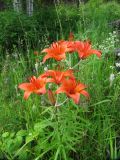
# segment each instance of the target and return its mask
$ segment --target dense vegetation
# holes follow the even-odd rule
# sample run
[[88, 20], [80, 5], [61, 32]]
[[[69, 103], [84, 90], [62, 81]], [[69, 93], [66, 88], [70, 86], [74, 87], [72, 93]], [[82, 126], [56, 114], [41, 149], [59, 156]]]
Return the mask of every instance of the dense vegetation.
[[[61, 160], [95, 160], [99, 159], [103, 160], [107, 158], [107, 156], [114, 160], [116, 158], [120, 156], [119, 144], [120, 142], [120, 125], [119, 121], [120, 113], [119, 99], [120, 93], [120, 76], [115, 67], [115, 50], [120, 47], [119, 42], [119, 35], [118, 30], [111, 25], [111, 22], [120, 19], [120, 5], [116, 2], [107, 2], [101, 3], [101, 1], [95, 2], [91, 0], [84, 5], [82, 3], [79, 8], [73, 5], [65, 5], [65, 4], [50, 6], [42, 6], [39, 11], [37, 10], [31, 18], [22, 13], [16, 13], [12, 11], [4, 11], [0, 12], [0, 57], [1, 61], [0, 68], [0, 103], [0, 159], [17, 160], [27, 160], [32, 159], [37, 160], [42, 159]], [[43, 66], [41, 63], [44, 53], [37, 56], [32, 53], [36, 50], [39, 52], [54, 41], [62, 39], [67, 39], [70, 32], [74, 33], [75, 39], [85, 40], [90, 39], [95, 48], [102, 50], [102, 56], [100, 60], [96, 56], [92, 56], [80, 63], [76, 70], [80, 70], [79, 72], [75, 72], [75, 76], [81, 81], [88, 85], [88, 91], [90, 95], [90, 101], [87, 101], [81, 96], [81, 102], [78, 106], [71, 100], [57, 109], [48, 102], [48, 97], [31, 95], [26, 102], [23, 98], [23, 93], [18, 89], [18, 85], [23, 82], [27, 81], [28, 77], [34, 75], [39, 76], [46, 68], [51, 69], [55, 69], [57, 63], [53, 60], [48, 60]], [[75, 65], [78, 59], [74, 56], [70, 62]], [[114, 74], [115, 78], [111, 80], [110, 75]], [[64, 101], [64, 96], [61, 96], [60, 101]], [[38, 66], [36, 67], [36, 62]]]
[[[39, 48], [41, 49], [46, 43], [55, 41], [56, 40], [62, 38], [67, 38], [67, 35], [68, 37], [70, 31], [71, 31], [79, 35], [79, 38], [84, 38], [88, 37], [93, 41], [102, 41], [105, 36], [106, 38], [106, 36], [110, 30], [110, 26], [108, 24], [115, 20], [119, 19], [120, 12], [120, 8], [118, 4], [114, 2], [103, 4], [99, 4], [99, 1], [94, 3], [90, 2], [85, 5], [81, 5], [80, 9], [75, 6], [62, 5], [56, 6], [57, 5], [49, 6], [44, 6], [34, 13], [34, 16], [30, 17], [24, 14], [16, 13], [12, 11], [6, 11], [0, 12], [0, 44], [4, 52], [6, 50], [10, 50], [10, 51], [16, 47], [16, 48], [21, 50], [21, 49], [25, 50], [29, 48], [37, 49]], [[97, 32], [97, 36], [95, 35]], [[101, 33], [102, 30], [102, 35]]]

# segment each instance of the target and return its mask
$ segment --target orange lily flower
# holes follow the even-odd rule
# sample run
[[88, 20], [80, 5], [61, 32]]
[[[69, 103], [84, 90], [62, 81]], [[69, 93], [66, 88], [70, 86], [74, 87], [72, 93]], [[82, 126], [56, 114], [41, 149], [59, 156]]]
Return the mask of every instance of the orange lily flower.
[[66, 47], [66, 52], [73, 53], [75, 49], [73, 48], [75, 48], [74, 45], [75, 42], [71, 40], [73, 39], [72, 35], [70, 35], [69, 40], [70, 41], [67, 41], [61, 40], [57, 42], [62, 45], [66, 45], [67, 49]]
[[52, 44], [50, 47], [51, 48], [47, 48], [43, 50], [42, 51], [42, 52], [46, 52], [48, 54], [44, 57], [43, 61], [44, 63], [47, 59], [52, 58], [53, 58], [58, 61], [62, 61], [61, 60], [66, 58], [65, 52], [66, 54], [67, 50], [67, 45], [65, 41], [63, 40], [61, 41], [60, 41], [53, 43]]
[[70, 52], [70, 53], [74, 52], [73, 49], [74, 43], [73, 38], [74, 40], [74, 35], [71, 31], [68, 38], [68, 41], [62, 40], [58, 41], [59, 44], [66, 45], [67, 47], [67, 51], [65, 52]]
[[89, 97], [89, 95], [87, 91], [85, 91], [86, 86], [83, 84], [79, 82], [75, 82], [77, 81], [74, 79], [67, 79], [63, 81], [62, 85], [58, 88], [56, 92], [57, 94], [61, 93], [65, 93], [68, 97], [73, 99], [73, 100], [77, 105], [79, 103], [80, 95], [81, 94], [87, 97]]
[[76, 50], [77, 51], [80, 58], [83, 59], [84, 59], [93, 54], [96, 54], [100, 59], [101, 55], [101, 52], [97, 50], [93, 49], [92, 48], [92, 47], [89, 41], [83, 41], [85, 42], [80, 41], [76, 41], [74, 44], [74, 50]]
[[46, 92], [45, 83], [46, 85], [46, 78], [39, 78], [41, 77], [37, 78], [34, 76], [33, 75], [30, 79], [30, 83], [23, 83], [18, 86], [18, 88], [19, 88], [25, 91], [24, 95], [24, 99], [26, 99], [27, 100], [31, 93], [40, 94], [45, 94]]
[[58, 86], [65, 78], [70, 77], [68, 78], [73, 78], [74, 79], [75, 78], [73, 74], [73, 70], [72, 69], [70, 70], [63, 71], [53, 70], [49, 70], [44, 73], [45, 74], [43, 74], [39, 76], [43, 78], [46, 77], [50, 77], [52, 78], [48, 78], [47, 81], [48, 82], [56, 83]]

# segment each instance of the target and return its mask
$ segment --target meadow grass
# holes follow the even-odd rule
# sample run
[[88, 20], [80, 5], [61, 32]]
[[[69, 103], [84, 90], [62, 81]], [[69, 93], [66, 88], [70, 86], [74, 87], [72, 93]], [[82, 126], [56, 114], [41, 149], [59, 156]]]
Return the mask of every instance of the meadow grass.
[[[1, 135], [0, 142], [0, 159], [7, 159], [11, 160], [15, 159], [24, 160], [32, 159], [37, 160], [41, 159], [60, 160], [70, 160], [74, 159], [76, 160], [80, 159], [89, 160], [106, 159], [107, 155], [113, 159], [117, 158], [119, 155], [119, 137], [120, 133], [119, 128], [120, 124], [119, 120], [120, 114], [119, 102], [120, 82], [120, 76], [113, 67], [115, 63], [114, 51], [119, 45], [116, 34], [113, 34], [111, 29], [107, 28], [108, 21], [104, 19], [109, 19], [105, 14], [101, 15], [99, 13], [99, 8], [94, 14], [93, 21], [87, 24], [89, 22], [86, 18], [85, 14], [90, 15], [84, 11], [89, 6], [83, 6], [79, 9], [83, 11], [82, 17], [84, 22], [80, 27], [81, 19], [77, 24], [78, 28], [78, 32], [75, 33], [75, 39], [82, 39], [82, 40], [90, 38], [93, 43], [95, 48], [102, 49], [102, 56], [99, 60], [96, 56], [93, 56], [81, 61], [79, 66], [76, 67], [75, 74], [76, 78], [87, 85], [87, 89], [90, 95], [90, 100], [86, 101], [84, 97], [81, 97], [81, 101], [79, 105], [74, 104], [73, 100], [69, 100], [57, 109], [49, 103], [47, 96], [41, 96], [31, 95], [28, 101], [23, 100], [23, 92], [18, 89], [18, 84], [27, 81], [28, 77], [34, 75], [38, 76], [39, 74], [43, 73], [46, 66], [50, 69], [54, 69], [57, 64], [63, 64], [63, 62], [59, 63], [49, 59], [45, 65], [41, 65], [41, 63], [43, 56], [39, 56], [38, 66], [38, 70], [35, 69], [36, 58], [31, 49], [27, 54], [26, 52], [26, 57], [20, 52], [22, 51], [15, 50], [12, 55], [7, 54], [5, 58], [2, 58], [1, 63], [0, 86], [1, 90], [0, 97], [0, 131]], [[78, 63], [78, 57], [76, 53], [67, 57], [71, 65]], [[115, 79], [110, 83], [110, 73], [115, 73]], [[58, 100], [61, 102], [66, 99], [65, 95], [60, 95]], [[111, 4], [107, 4], [100, 7], [105, 12], [107, 12], [107, 6]], [[99, 20], [99, 23], [95, 22]]]

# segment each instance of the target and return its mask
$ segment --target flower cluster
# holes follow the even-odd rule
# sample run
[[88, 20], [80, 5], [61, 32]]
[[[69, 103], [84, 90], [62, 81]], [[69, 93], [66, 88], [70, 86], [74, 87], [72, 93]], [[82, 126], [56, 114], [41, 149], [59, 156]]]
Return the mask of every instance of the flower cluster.
[[110, 53], [108, 52], [112, 50], [113, 52], [117, 43], [118, 45], [119, 43], [118, 35], [116, 31], [112, 31], [114, 32], [110, 32], [108, 37], [105, 38], [107, 39], [104, 39], [98, 47], [99, 48], [103, 51], [105, 52], [103, 53]]
[[56, 42], [52, 43], [50, 47], [51, 48], [47, 48], [41, 51], [47, 53], [43, 60], [44, 63], [47, 59], [52, 58], [58, 61], [60, 61], [64, 59], [66, 59], [66, 53], [72, 53], [77, 52], [79, 56], [80, 59], [84, 59], [93, 54], [95, 54], [99, 57], [101, 56], [101, 52], [97, 50], [93, 49], [92, 48], [90, 41], [75, 41], [71, 40], [72, 39], [71, 37], [69, 38], [70, 40], [69, 41], [65, 41], [63, 40]]
[[[19, 88], [25, 91], [24, 95], [24, 99], [28, 99], [31, 93], [34, 93], [39, 95], [48, 93], [48, 96], [50, 100], [55, 106], [56, 102], [56, 101], [53, 95], [53, 91], [50, 89], [47, 90], [46, 87], [47, 89], [46, 85], [49, 83], [52, 83], [57, 85], [57, 88], [55, 92], [54, 93], [56, 94], [65, 93], [67, 97], [73, 99], [73, 101], [77, 104], [79, 103], [80, 95], [81, 94], [88, 98], [89, 98], [89, 94], [88, 93], [85, 89], [86, 89], [86, 86], [80, 82], [76, 80], [75, 76], [74, 75], [74, 71], [73, 69], [63, 70], [58, 69], [56, 70], [48, 70], [46, 71], [37, 78], [34, 76], [31, 77], [29, 83], [23, 83], [19, 85]], [[53, 58], [54, 59], [57, 61], [60, 61], [66, 59], [66, 54], [72, 54], [76, 52], [78, 53], [79, 59], [85, 59], [89, 56], [93, 54], [95, 54], [99, 57], [101, 56], [101, 52], [95, 49], [93, 49], [91, 44], [90, 41], [73, 41], [74, 37], [72, 33], [70, 33], [69, 39], [68, 41], [64, 40], [62, 40], [52, 43], [50, 47], [48, 48], [43, 49], [42, 52], [46, 53], [46, 54], [43, 59], [43, 63], [45, 63], [47, 59]], [[35, 52], [35, 55], [38, 55], [38, 52]]]

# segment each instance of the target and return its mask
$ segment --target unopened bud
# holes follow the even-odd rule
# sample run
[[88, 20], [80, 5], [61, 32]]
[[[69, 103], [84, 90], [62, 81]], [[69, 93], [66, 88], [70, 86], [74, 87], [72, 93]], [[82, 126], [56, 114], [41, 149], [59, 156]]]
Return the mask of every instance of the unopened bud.
[[49, 88], [48, 93], [48, 98], [51, 104], [54, 105], [55, 105], [56, 101], [55, 96], [51, 90]]

